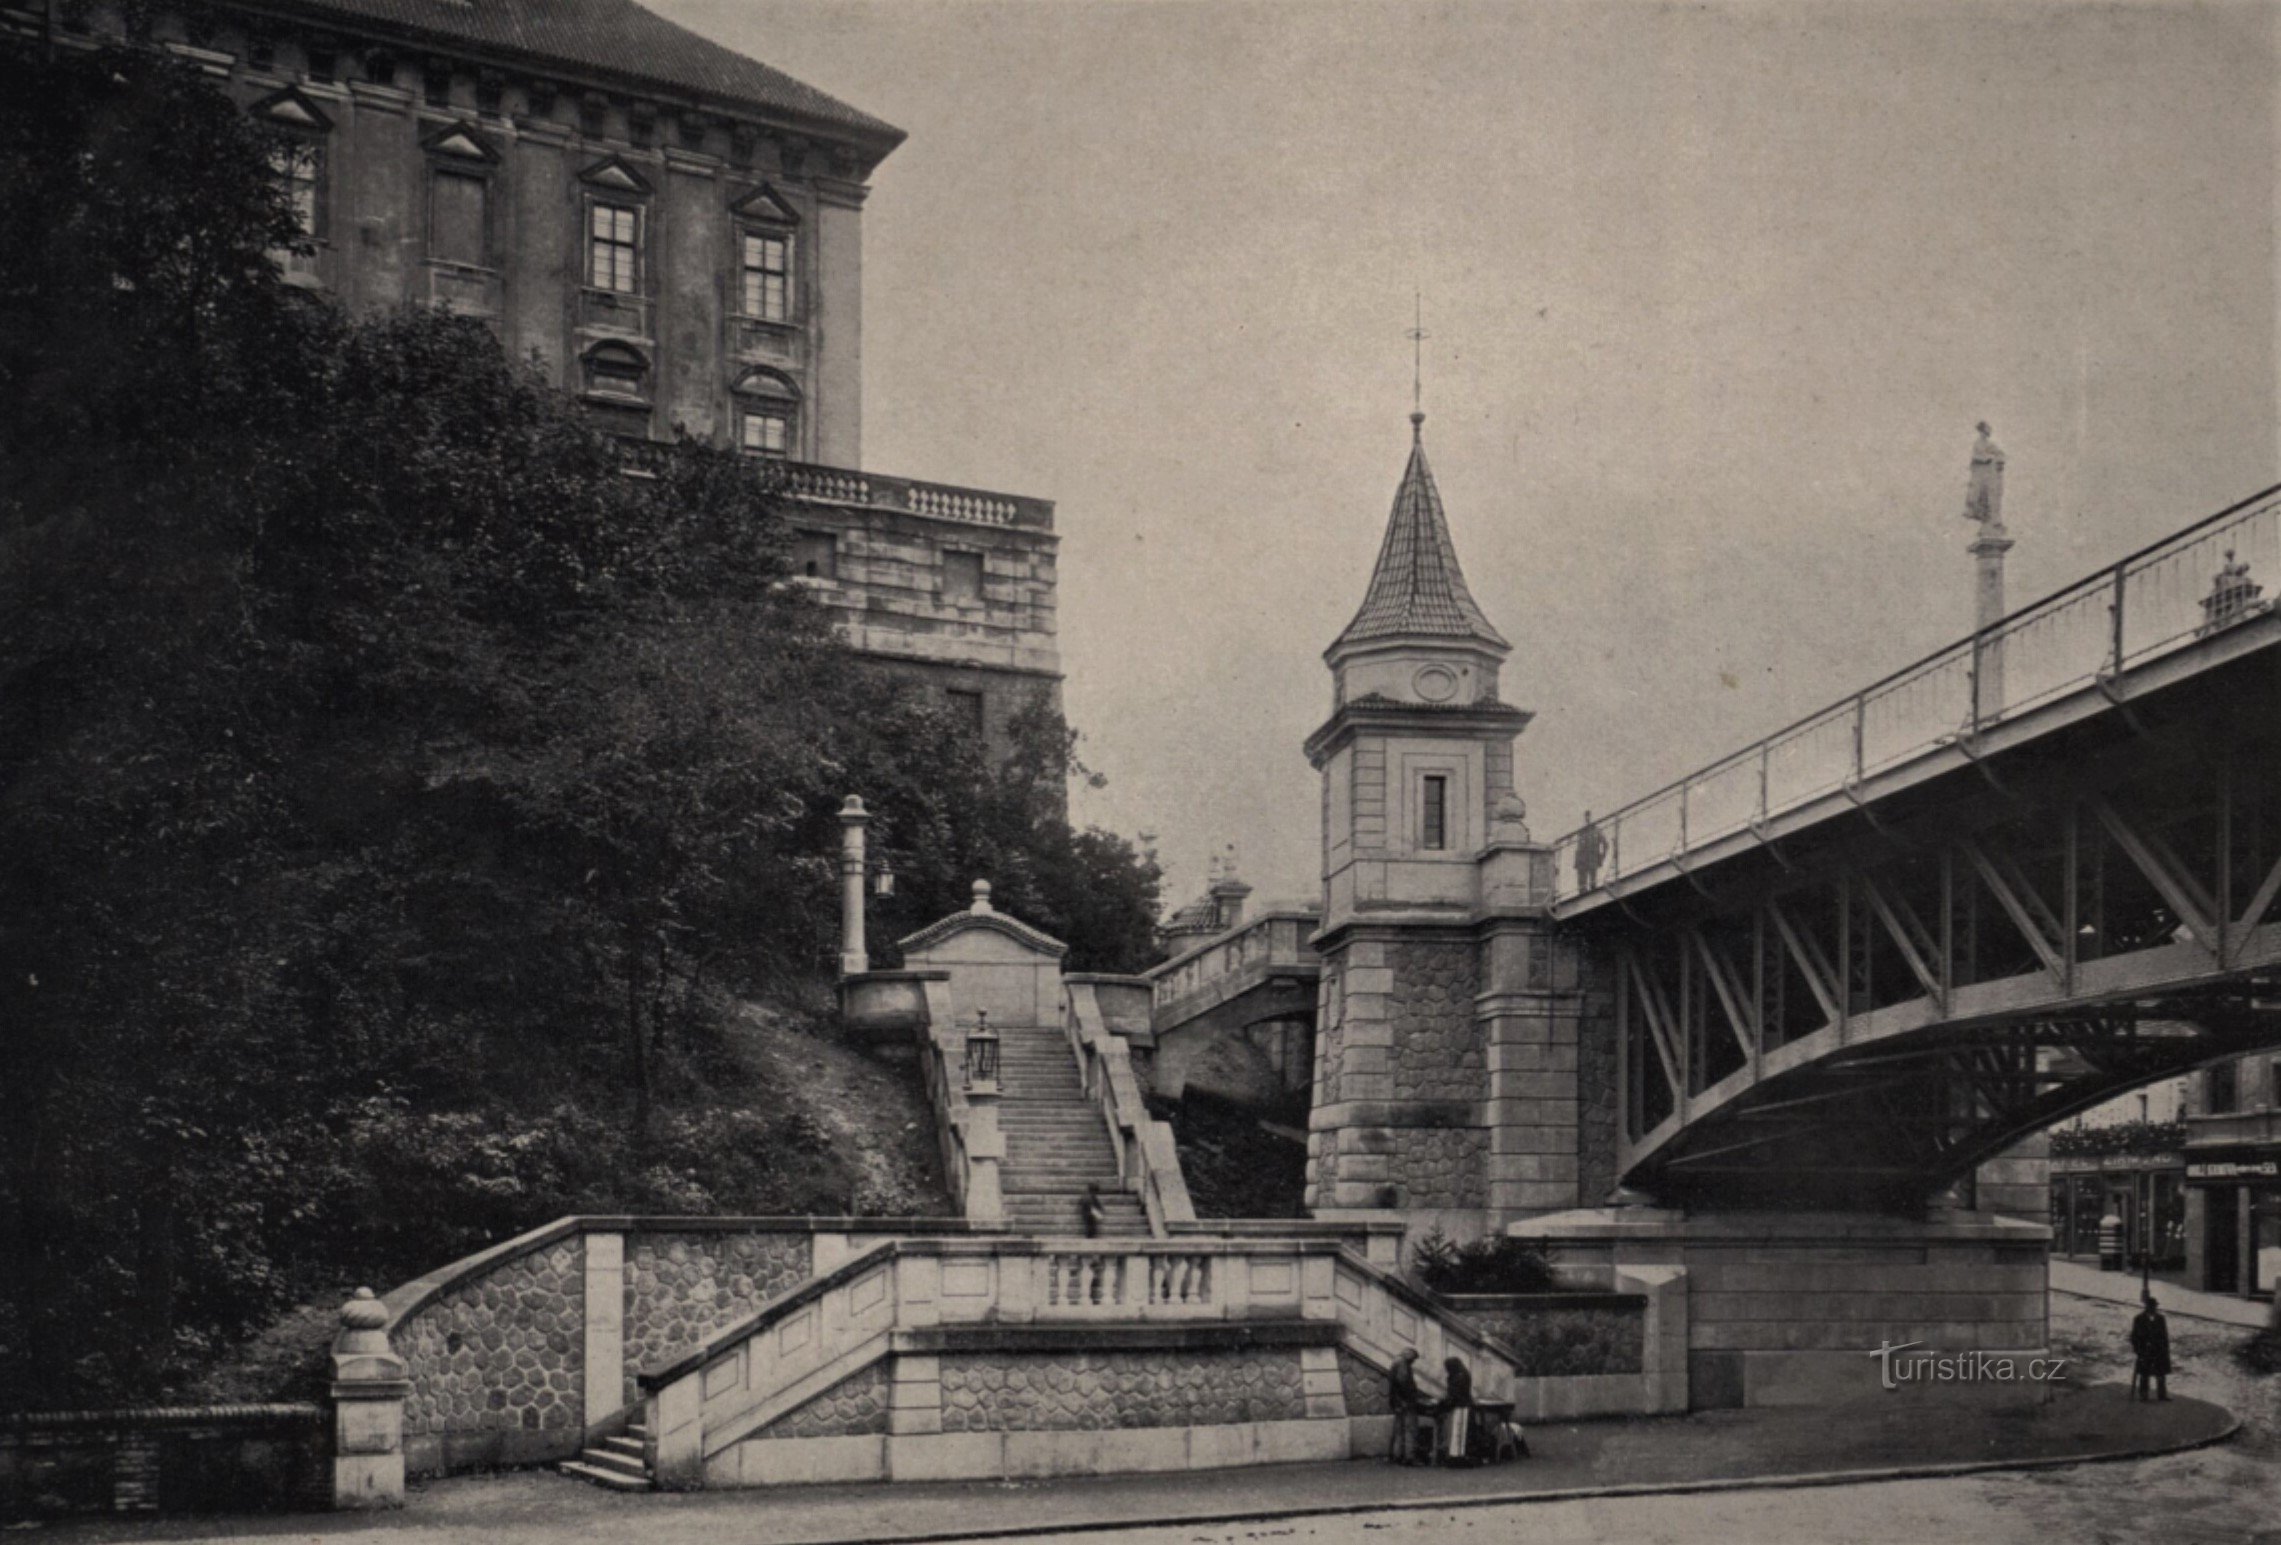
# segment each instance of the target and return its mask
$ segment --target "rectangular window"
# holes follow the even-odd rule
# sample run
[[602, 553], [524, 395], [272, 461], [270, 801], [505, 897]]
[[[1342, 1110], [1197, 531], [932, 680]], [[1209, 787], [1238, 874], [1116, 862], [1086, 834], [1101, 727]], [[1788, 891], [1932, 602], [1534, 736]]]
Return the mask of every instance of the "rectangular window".
[[791, 421], [788, 413], [765, 408], [745, 407], [740, 414], [740, 443], [745, 451], [779, 457], [788, 454], [791, 438]]
[[2234, 1061], [2225, 1061], [2211, 1066], [2205, 1070], [2206, 1114], [2231, 1114], [2237, 1109], [2238, 1067]]
[[792, 545], [791, 561], [794, 575], [826, 579], [836, 578], [836, 537], [830, 532], [803, 531], [796, 534]]
[[743, 236], [742, 285], [743, 315], [770, 322], [782, 322], [789, 318], [791, 242], [786, 236], [748, 233]]
[[978, 737], [983, 734], [985, 723], [985, 694], [975, 691], [950, 690], [946, 694], [955, 720], [961, 729]]
[[1422, 781], [1420, 848], [1427, 851], [1441, 851], [1447, 848], [1447, 777], [1439, 775], [1426, 775]]
[[946, 601], [976, 603], [983, 601], [983, 556], [975, 552], [946, 551], [943, 556], [943, 596]]
[[324, 202], [321, 195], [325, 157], [323, 144], [315, 140], [294, 139], [273, 153], [273, 166], [283, 182], [299, 233], [304, 237], [316, 239], [323, 237]]
[[431, 178], [430, 256], [437, 260], [470, 266], [487, 266], [487, 207], [488, 185], [484, 179], [440, 171]]
[[593, 288], [623, 294], [636, 293], [638, 285], [641, 210], [635, 207], [596, 202], [591, 208], [589, 263], [589, 283]]

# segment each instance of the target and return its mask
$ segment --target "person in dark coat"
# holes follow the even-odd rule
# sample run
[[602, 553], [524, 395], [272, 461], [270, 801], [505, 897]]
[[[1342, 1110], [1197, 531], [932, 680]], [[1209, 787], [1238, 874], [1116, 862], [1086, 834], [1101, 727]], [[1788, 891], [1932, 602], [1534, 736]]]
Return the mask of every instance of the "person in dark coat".
[[1097, 1183], [1088, 1183], [1081, 1204], [1084, 1237], [1092, 1238], [1101, 1236], [1106, 1218], [1106, 1209]]
[[2134, 1319], [2130, 1332], [2130, 1343], [2135, 1356], [2133, 1399], [2147, 1400], [2150, 1381], [2156, 1392], [2152, 1398], [2167, 1402], [2167, 1375], [2170, 1370], [2170, 1354], [2167, 1322], [2153, 1296], [2145, 1296], [2142, 1312]]
[[1453, 1356], [1445, 1360], [1446, 1397], [1441, 1407], [1444, 1419], [1443, 1432], [1443, 1458], [1446, 1463], [1459, 1464], [1468, 1463], [1473, 1423], [1473, 1396], [1470, 1372], [1463, 1361]]
[[1426, 1409], [1426, 1403], [1417, 1383], [1415, 1369], [1418, 1354], [1415, 1349], [1405, 1349], [1394, 1361], [1388, 1374], [1388, 1397], [1393, 1423], [1389, 1458], [1395, 1464], [1412, 1465], [1424, 1463], [1426, 1457], [1418, 1453], [1417, 1432], [1419, 1419]]

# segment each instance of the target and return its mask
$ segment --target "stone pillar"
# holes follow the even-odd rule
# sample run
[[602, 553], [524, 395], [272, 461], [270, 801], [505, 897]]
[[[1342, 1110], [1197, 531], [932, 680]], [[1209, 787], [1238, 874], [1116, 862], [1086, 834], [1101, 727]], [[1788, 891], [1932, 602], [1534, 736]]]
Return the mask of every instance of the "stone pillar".
[[1487, 1120], [1490, 1136], [1487, 1184], [1489, 1209], [1501, 1219], [1577, 1206], [1580, 1200], [1579, 1046], [1583, 996], [1577, 944], [1557, 937], [1543, 920], [1510, 920], [1494, 925], [1486, 941], [1484, 989], [1476, 1004], [1486, 1040]]
[[817, 460], [827, 465], [861, 469], [862, 240], [861, 212], [868, 190], [862, 184], [828, 177], [817, 179], [817, 215], [814, 238], [815, 311], [810, 333], [816, 353], [809, 408], [816, 422], [811, 442]]
[[1981, 534], [1967, 549], [1976, 560], [1975, 629], [1981, 640], [1975, 652], [1977, 679], [1976, 705], [1979, 720], [1986, 721], [2001, 715], [2005, 705], [2004, 652], [2002, 641], [1989, 638], [1988, 633], [2005, 614], [2004, 557], [2014, 545], [2000, 524], [1983, 526]]
[[401, 1507], [406, 1493], [403, 1436], [404, 1404], [410, 1388], [405, 1361], [393, 1353], [387, 1334], [388, 1311], [367, 1288], [360, 1288], [341, 1311], [341, 1327], [333, 1346], [331, 1392], [334, 1404], [333, 1506], [338, 1509], [359, 1510]]
[[628, 1392], [624, 1364], [624, 1234], [596, 1232], [584, 1236], [584, 1371], [582, 1424], [589, 1432], [627, 1404]]
[[843, 829], [841, 864], [842, 894], [842, 946], [840, 968], [842, 977], [861, 975], [869, 970], [865, 917], [866, 851], [865, 830], [871, 820], [859, 796], [848, 795], [838, 815]]

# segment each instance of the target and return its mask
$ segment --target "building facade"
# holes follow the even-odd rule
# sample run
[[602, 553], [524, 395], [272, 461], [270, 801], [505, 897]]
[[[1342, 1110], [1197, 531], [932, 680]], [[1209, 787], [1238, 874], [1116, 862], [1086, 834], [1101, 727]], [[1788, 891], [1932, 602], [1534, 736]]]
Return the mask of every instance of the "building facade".
[[132, 36], [195, 63], [289, 142], [283, 161], [308, 250], [281, 256], [289, 279], [363, 313], [426, 305], [483, 318], [512, 358], [531, 361], [607, 430], [637, 446], [683, 435], [789, 463], [798, 572], [814, 582], [854, 646], [941, 694], [946, 706], [995, 741], [1025, 703], [1060, 703], [1051, 503], [862, 471], [863, 212], [872, 173], [905, 136], [894, 126], [622, 0], [218, 0], [148, 11], [103, 0], [0, 0], [0, 31], [59, 46]]
[[2187, 1272], [2191, 1285], [2210, 1291], [2265, 1297], [2281, 1286], [2281, 1053], [2255, 1053], [2210, 1064], [2191, 1075], [2185, 1113], [2184, 1177]]

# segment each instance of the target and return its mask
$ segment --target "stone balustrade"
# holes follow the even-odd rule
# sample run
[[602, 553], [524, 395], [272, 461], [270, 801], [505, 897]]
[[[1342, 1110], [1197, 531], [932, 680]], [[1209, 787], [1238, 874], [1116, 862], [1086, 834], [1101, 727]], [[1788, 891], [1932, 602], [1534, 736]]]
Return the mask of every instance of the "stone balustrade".
[[1617, 1283], [1642, 1318], [1638, 1370], [1585, 1376], [1539, 1375], [1491, 1334], [1368, 1257], [1385, 1245], [1367, 1226], [1348, 1237], [1200, 1236], [1132, 1241], [1034, 1240], [979, 1236], [887, 1241], [839, 1263], [643, 1378], [652, 1473], [667, 1487], [1104, 1472], [1323, 1459], [1382, 1451], [1389, 1417], [1370, 1396], [1401, 1349], [1419, 1351], [1430, 1392], [1445, 1357], [1467, 1362], [1479, 1398], [1511, 1400], [1524, 1420], [1686, 1409], [1684, 1272], [1673, 1267], [1627, 1270]]
[[1170, 1225], [1196, 1219], [1169, 1125], [1149, 1115], [1125, 1038], [1111, 1030], [1103, 1002], [1104, 993], [1113, 997], [1123, 979], [1074, 975], [1063, 978], [1063, 1029], [1079, 1065], [1084, 1095], [1097, 1106], [1110, 1133], [1122, 1186], [1140, 1196], [1153, 1234], [1162, 1237]]

